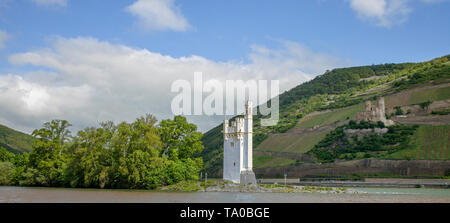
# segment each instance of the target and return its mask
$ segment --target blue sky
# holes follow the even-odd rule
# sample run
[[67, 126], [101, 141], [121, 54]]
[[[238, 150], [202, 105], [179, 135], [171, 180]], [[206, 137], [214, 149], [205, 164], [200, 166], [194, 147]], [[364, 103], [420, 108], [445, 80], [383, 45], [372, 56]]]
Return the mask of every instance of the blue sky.
[[[169, 83], [174, 79], [191, 75], [180, 72], [205, 69], [210, 78], [232, 78], [231, 72], [244, 79], [256, 78], [280, 79], [283, 91], [323, 73], [325, 69], [344, 66], [423, 61], [448, 54], [450, 50], [450, 1], [442, 0], [311, 0], [307, 1], [289, 0], [274, 1], [264, 0], [198, 0], [192, 1], [180, 0], [0, 0], [0, 90], [0, 102], [13, 108], [0, 108], [0, 122], [27, 132], [52, 118], [67, 118], [79, 128], [103, 120], [133, 120], [139, 114], [152, 113], [163, 119], [171, 115], [159, 106], [152, 107], [147, 105], [161, 103], [157, 100], [143, 99], [143, 95], [153, 95], [167, 100], [172, 96], [163, 83], [151, 87], [156, 79]], [[209, 118], [196, 120], [203, 131], [217, 124], [217, 120]], [[148, 91], [142, 85], [142, 91], [136, 90], [134, 83], [122, 80], [123, 75], [140, 83], [147, 83], [154, 91]], [[63, 102], [68, 99], [83, 105], [72, 107]], [[134, 111], [111, 111], [125, 106]], [[127, 62], [135, 54], [145, 56]], [[110, 66], [104, 61], [109, 59], [116, 62]], [[147, 70], [136, 70], [141, 64]], [[33, 113], [17, 112], [14, 108]], [[4, 98], [16, 98], [16, 103]], [[245, 68], [246, 72], [238, 73]]]

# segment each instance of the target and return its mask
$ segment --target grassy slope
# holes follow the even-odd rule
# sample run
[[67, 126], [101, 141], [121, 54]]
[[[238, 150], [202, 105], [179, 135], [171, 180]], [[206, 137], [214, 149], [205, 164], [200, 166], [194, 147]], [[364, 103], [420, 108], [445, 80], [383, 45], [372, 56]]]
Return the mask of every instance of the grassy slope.
[[20, 153], [24, 152], [31, 151], [31, 146], [33, 142], [33, 137], [29, 135], [12, 129], [2, 125], [0, 125], [0, 147], [3, 147], [9, 151], [15, 153]]
[[414, 92], [408, 101], [411, 104], [415, 104], [423, 102], [430, 100], [431, 101], [436, 101], [448, 99], [450, 98], [450, 87], [445, 87], [443, 88], [439, 88], [429, 89], [417, 92]]
[[[395, 106], [400, 106], [411, 105], [420, 103], [428, 101], [436, 101], [450, 99], [450, 87], [441, 87], [437, 88], [433, 88], [429, 89], [417, 90], [413, 89], [400, 92], [386, 97], [386, 108], [392, 108]], [[426, 87], [427, 85], [418, 87]]]
[[414, 135], [413, 140], [411, 144], [411, 148], [399, 151], [390, 155], [386, 158], [398, 159], [437, 160], [445, 160], [450, 159], [450, 144], [449, 140], [450, 126], [446, 125], [447, 126], [420, 126]]
[[280, 157], [262, 156], [255, 156], [253, 161], [254, 167], [255, 168], [275, 167], [276, 166], [285, 166], [290, 165], [296, 163], [296, 160], [292, 159], [284, 158]]
[[261, 151], [284, 152], [293, 153], [305, 153], [314, 147], [314, 145], [324, 138], [325, 136], [330, 130], [325, 130], [309, 133], [305, 133], [297, 135], [295, 134], [288, 134], [272, 135], [254, 150]]
[[328, 112], [317, 114], [318, 115], [307, 116], [299, 121], [296, 127], [300, 129], [318, 127], [327, 125], [332, 124], [338, 121], [344, 120], [348, 118], [354, 117], [357, 113], [364, 110], [364, 104], [359, 104], [340, 109], [333, 110]]
[[[331, 131], [331, 129], [326, 129], [319, 131], [315, 131], [298, 134], [278, 134], [269, 136], [269, 138], [259, 145], [255, 150], [260, 151], [286, 152], [293, 153], [300, 153], [302, 154], [307, 152], [314, 147], [314, 145], [324, 138], [327, 133]], [[300, 120], [294, 129], [304, 129], [316, 127], [320, 127], [333, 124], [339, 121], [354, 117], [356, 113], [364, 109], [364, 104], [359, 104], [344, 108], [311, 115], [305, 117]]]

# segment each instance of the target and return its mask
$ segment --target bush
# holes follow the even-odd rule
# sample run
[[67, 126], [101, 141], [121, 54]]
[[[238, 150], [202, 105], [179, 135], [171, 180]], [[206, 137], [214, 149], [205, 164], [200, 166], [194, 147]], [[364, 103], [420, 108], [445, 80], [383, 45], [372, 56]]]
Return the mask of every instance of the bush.
[[450, 175], [450, 169], [448, 169], [445, 171], [445, 175], [443, 176], [449, 177]]
[[404, 114], [402, 108], [400, 106], [396, 106], [395, 109], [396, 110], [395, 115], [403, 115]]
[[0, 185], [11, 185], [11, 177], [13, 176], [14, 172], [14, 165], [10, 162], [0, 162]]
[[450, 109], [445, 109], [447, 110], [432, 111], [431, 114], [436, 115], [446, 115], [450, 114]]
[[0, 162], [13, 162], [15, 158], [15, 154], [12, 153], [5, 149], [6, 148], [0, 147]]
[[432, 101], [427, 101], [425, 102], [419, 103], [419, 105], [422, 109], [427, 110], [432, 103]]

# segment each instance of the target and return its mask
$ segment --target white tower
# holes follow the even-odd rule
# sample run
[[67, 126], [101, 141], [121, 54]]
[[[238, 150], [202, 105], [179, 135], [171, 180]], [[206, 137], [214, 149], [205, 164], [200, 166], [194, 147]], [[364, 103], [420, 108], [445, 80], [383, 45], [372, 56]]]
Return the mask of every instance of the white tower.
[[224, 120], [223, 128], [224, 140], [224, 155], [223, 178], [224, 180], [228, 180], [236, 183], [240, 183], [246, 185], [251, 183], [256, 184], [256, 179], [252, 169], [253, 160], [252, 159], [252, 102], [248, 101], [245, 107], [244, 117], [237, 117], [229, 126], [229, 120]]

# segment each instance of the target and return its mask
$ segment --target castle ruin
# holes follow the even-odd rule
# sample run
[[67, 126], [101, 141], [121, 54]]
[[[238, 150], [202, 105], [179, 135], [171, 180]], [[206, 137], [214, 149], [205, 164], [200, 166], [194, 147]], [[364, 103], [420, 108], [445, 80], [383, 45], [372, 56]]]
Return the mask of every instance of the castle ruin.
[[386, 118], [385, 109], [385, 104], [384, 97], [380, 97], [378, 100], [378, 105], [376, 106], [371, 103], [371, 101], [366, 101], [365, 106], [365, 111], [359, 112], [357, 113], [356, 120], [358, 121], [362, 121], [379, 122], [379, 121], [383, 122], [386, 126], [392, 125], [395, 123], [391, 120], [387, 120]]

